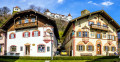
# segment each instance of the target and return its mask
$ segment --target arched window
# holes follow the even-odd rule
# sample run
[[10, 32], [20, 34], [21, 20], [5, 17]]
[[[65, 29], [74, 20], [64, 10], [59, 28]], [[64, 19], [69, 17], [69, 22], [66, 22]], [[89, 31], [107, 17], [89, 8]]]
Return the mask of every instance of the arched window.
[[11, 33], [9, 36], [9, 39], [13, 39], [17, 37], [16, 36], [15, 33]]
[[30, 37], [30, 32], [24, 32], [23, 35], [23, 37]]
[[40, 36], [40, 31], [36, 30], [37, 31], [33, 31], [32, 34], [33, 37]]
[[16, 52], [16, 46], [12, 45], [14, 46], [10, 46], [10, 52]]
[[37, 47], [38, 51], [39, 52], [45, 52], [45, 45], [38, 45], [38, 49]]

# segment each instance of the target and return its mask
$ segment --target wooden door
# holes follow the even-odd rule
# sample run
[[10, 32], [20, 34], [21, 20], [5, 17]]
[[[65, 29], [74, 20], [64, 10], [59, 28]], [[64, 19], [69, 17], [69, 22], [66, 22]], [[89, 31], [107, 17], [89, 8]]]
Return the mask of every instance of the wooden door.
[[30, 55], [30, 45], [26, 45], [26, 55]]
[[97, 54], [100, 55], [101, 53], [101, 45], [99, 43], [97, 46]]

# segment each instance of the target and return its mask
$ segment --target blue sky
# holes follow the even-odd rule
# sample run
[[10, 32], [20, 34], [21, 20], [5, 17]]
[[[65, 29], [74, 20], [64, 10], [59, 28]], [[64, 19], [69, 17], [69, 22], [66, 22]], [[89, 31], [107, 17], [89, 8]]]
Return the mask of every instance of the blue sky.
[[23, 10], [26, 9], [28, 9], [30, 5], [40, 6], [40, 7], [49, 9], [52, 13], [56, 13], [66, 15], [68, 15], [70, 12], [73, 17], [74, 18], [79, 17], [81, 15], [81, 11], [85, 9], [90, 10], [88, 11], [93, 12], [95, 11], [104, 9], [114, 20], [116, 20], [117, 23], [120, 24], [120, 3], [119, 5], [120, 0], [0, 0], [0, 7], [6, 6], [10, 8], [12, 11], [13, 7], [18, 6]]

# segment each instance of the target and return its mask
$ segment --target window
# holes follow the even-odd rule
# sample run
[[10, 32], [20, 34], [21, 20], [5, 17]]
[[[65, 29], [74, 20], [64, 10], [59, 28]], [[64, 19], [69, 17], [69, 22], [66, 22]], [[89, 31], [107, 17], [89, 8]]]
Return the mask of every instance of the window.
[[21, 21], [21, 20], [19, 20], [19, 24], [23, 23]]
[[78, 32], [79, 36], [80, 38], [81, 36], [81, 32]]
[[25, 21], [25, 23], [28, 23], [29, 22], [27, 18]]
[[112, 39], [115, 40], [115, 36], [114, 35]]
[[11, 39], [13, 39], [17, 36], [13, 33], [9, 35], [10, 40]]
[[115, 47], [112, 47], [112, 51], [115, 51]]
[[92, 51], [92, 46], [88, 46], [88, 51]]
[[105, 46], [105, 51], [108, 51], [109, 47], [107, 46]]
[[34, 22], [35, 22], [35, 18], [32, 18], [31, 21]]
[[30, 37], [30, 32], [24, 32], [23, 35], [23, 37]]
[[94, 24], [94, 22], [89, 22], [89, 26], [92, 24]]
[[33, 37], [38, 36], [40, 36], [40, 31], [33, 31], [32, 34]]
[[21, 51], [23, 51], [23, 47], [21, 45], [20, 50]]
[[0, 40], [2, 40], [2, 35], [0, 33]]
[[83, 45], [79, 45], [79, 51], [83, 51]]
[[48, 45], [47, 50], [48, 53], [50, 51], [50, 47]]
[[16, 52], [16, 46], [11, 46], [10, 49], [11, 52]]
[[100, 38], [100, 34], [97, 34], [97, 38]]
[[108, 35], [108, 39], [112, 39], [112, 35]]
[[100, 22], [97, 22], [97, 25], [100, 26]]
[[103, 27], [107, 27], [107, 25], [103, 24]]
[[2, 45], [0, 45], [0, 52], [2, 52]]
[[83, 37], [88, 37], [88, 32], [83, 32]]
[[38, 52], [45, 52], [45, 45], [38, 45]]

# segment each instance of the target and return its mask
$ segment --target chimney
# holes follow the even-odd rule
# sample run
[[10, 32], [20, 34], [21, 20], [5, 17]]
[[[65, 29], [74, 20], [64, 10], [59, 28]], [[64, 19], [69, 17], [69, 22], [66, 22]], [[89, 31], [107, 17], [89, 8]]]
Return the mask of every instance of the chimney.
[[81, 16], [85, 15], [91, 12], [89, 11], [85, 9], [86, 10], [81, 11]]

